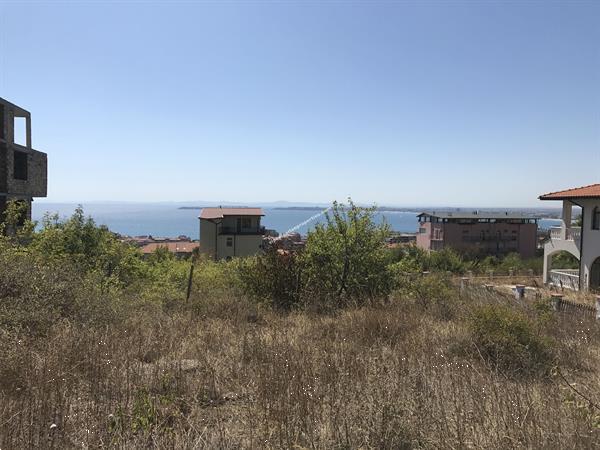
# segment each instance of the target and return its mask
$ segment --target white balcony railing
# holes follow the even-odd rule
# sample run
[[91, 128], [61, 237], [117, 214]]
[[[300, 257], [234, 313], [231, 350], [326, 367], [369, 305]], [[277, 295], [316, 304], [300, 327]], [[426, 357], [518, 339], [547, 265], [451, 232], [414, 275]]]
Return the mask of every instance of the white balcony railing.
[[575, 269], [556, 269], [550, 271], [549, 276], [550, 281], [554, 286], [562, 288], [569, 289], [577, 291], [579, 290], [579, 270]]
[[567, 228], [566, 231], [566, 240], [572, 240], [577, 242], [580, 241], [581, 235], [581, 228], [577, 227], [573, 227], [575, 228]]
[[579, 243], [581, 236], [581, 228], [577, 227], [568, 228], [558, 227], [551, 227], [550, 230], [550, 235], [551, 239], [573, 241]]

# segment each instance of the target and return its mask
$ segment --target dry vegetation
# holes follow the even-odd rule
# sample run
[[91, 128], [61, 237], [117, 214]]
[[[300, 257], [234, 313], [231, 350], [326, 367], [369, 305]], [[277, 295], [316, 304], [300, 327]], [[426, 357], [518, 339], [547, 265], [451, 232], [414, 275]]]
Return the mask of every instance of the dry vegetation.
[[530, 323], [541, 323], [540, 336], [550, 341], [551, 360], [538, 360], [535, 373], [520, 372], [520, 359], [510, 368], [483, 354], [471, 330], [468, 318], [477, 305], [502, 305], [511, 300], [477, 292], [442, 310], [405, 298], [394, 298], [385, 304], [347, 309], [331, 316], [305, 312], [285, 314], [257, 309], [253, 302], [231, 298], [202, 304], [201, 308], [168, 314], [157, 308], [132, 309], [122, 321], [105, 327], [82, 326], [65, 321], [55, 324], [44, 339], [1, 336], [0, 448], [128, 447], [210, 448], [449, 448], [591, 448], [600, 444], [600, 411], [592, 404], [597, 398], [599, 357], [596, 350], [599, 342], [598, 325], [568, 316], [553, 316], [542, 308], [509, 307]]

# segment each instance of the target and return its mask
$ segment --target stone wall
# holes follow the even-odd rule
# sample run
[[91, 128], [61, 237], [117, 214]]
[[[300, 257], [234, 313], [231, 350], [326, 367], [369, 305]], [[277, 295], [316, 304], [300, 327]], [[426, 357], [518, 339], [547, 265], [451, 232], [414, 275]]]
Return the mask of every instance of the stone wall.
[[[6, 156], [7, 188], [6, 192], [9, 194], [32, 197], [45, 197], [47, 194], [47, 154], [17, 145], [13, 145], [8, 147]], [[27, 154], [27, 180], [22, 180], [14, 179], [14, 150], [20, 151]]]

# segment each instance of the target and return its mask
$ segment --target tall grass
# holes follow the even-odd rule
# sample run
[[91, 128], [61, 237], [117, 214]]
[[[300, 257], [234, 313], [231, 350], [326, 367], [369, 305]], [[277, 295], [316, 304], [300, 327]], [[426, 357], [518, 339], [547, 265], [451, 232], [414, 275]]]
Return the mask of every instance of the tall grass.
[[[226, 297], [204, 302], [201, 313], [185, 307], [168, 313], [157, 307], [131, 308], [120, 320], [99, 327], [66, 319], [54, 323], [43, 338], [3, 332], [0, 338], [0, 448], [128, 447], [183, 448], [289, 448], [293, 447], [336, 448], [466, 448], [531, 447], [540, 448], [590, 448], [600, 444], [599, 412], [553, 372], [533, 377], [512, 377], [488, 360], [470, 330], [467, 312], [475, 306], [499, 305], [509, 300], [476, 293], [453, 303], [453, 319], [447, 320], [416, 301], [393, 297], [388, 303], [348, 309], [327, 316], [302, 312], [284, 314], [262, 309], [241, 298]], [[552, 316], [540, 332], [553, 344], [553, 364], [584, 395], [597, 402], [598, 354], [592, 350], [600, 341], [596, 323]], [[536, 309], [517, 310], [525, 329]]]

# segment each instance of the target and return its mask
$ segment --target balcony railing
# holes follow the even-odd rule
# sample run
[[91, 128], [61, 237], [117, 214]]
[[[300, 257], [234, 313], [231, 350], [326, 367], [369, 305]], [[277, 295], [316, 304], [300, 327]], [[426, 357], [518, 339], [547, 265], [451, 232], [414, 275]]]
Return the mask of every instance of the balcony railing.
[[550, 235], [551, 239], [563, 240], [579, 242], [581, 237], [581, 228], [577, 227], [568, 228], [558, 227], [551, 227], [550, 230]]
[[577, 227], [575, 228], [567, 228], [566, 231], [566, 240], [568, 240], [579, 241], [581, 237], [581, 228]]
[[224, 235], [228, 234], [233, 235], [263, 235], [265, 232], [265, 227], [251, 228], [243, 228], [239, 229], [236, 227], [224, 227], [222, 226], [219, 231], [219, 234]]
[[564, 289], [564, 288], [579, 291], [579, 270], [575, 269], [556, 269], [550, 271], [549, 275], [549, 279], [553, 285]]

